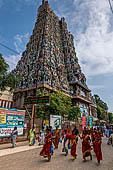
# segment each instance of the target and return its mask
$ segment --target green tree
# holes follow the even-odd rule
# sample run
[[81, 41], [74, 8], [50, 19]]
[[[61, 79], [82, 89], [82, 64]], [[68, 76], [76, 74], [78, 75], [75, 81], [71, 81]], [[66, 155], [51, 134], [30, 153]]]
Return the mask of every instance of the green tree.
[[73, 121], [78, 119], [77, 118], [79, 115], [80, 117], [81, 110], [80, 112], [80, 108], [76, 106], [72, 106], [70, 109], [68, 116], [68, 119]]
[[103, 107], [102, 109], [98, 104], [97, 106], [97, 115], [98, 119], [101, 119], [99, 120], [103, 119], [104, 113]]
[[8, 72], [9, 65], [8, 67], [8, 65], [5, 61], [1, 54], [0, 55], [0, 90], [3, 91], [7, 89], [9, 86], [10, 91], [11, 91], [16, 88], [17, 83], [18, 85], [19, 80], [10, 72]]
[[96, 93], [94, 96], [95, 102], [96, 100], [97, 110], [97, 115], [98, 119], [105, 119], [108, 111], [108, 107], [106, 103], [102, 100], [100, 98]]
[[[44, 104], [37, 104], [36, 108], [36, 112], [35, 117], [42, 118], [47, 117], [48, 119], [49, 115], [48, 105]], [[37, 97], [48, 96], [46, 92], [47, 91], [42, 91], [38, 90], [37, 93]]]
[[52, 114], [63, 115], [61, 116], [68, 115], [70, 108], [72, 104], [71, 98], [69, 97], [68, 97], [61, 92], [57, 92], [55, 93], [51, 93], [50, 98], [51, 99], [49, 108], [52, 113]]
[[[50, 105], [46, 105], [42, 104], [38, 105], [37, 106], [36, 112], [37, 111], [36, 117], [45, 117], [49, 118], [50, 114], [65, 116], [66, 114], [69, 118], [68, 114], [69, 115], [71, 116], [71, 120], [74, 120], [80, 112], [78, 111], [81, 111], [77, 108], [72, 106], [72, 102], [70, 97], [68, 97], [61, 92], [54, 92], [56, 93], [52, 92], [54, 93], [50, 93]], [[44, 91], [40, 92], [42, 91], [38, 90], [37, 96], [47, 96], [48, 94]]]
[[110, 124], [113, 123], [113, 113], [109, 112], [108, 113], [108, 119]]

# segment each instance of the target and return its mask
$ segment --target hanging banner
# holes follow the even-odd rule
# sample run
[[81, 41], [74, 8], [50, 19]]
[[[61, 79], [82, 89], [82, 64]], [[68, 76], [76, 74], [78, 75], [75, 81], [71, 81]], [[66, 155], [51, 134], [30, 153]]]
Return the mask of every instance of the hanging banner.
[[89, 125], [91, 129], [93, 126], [93, 117], [89, 117]]
[[83, 130], [85, 126], [86, 128], [86, 116], [82, 116], [82, 128]]
[[11, 136], [12, 131], [16, 125], [18, 131], [18, 135], [20, 136], [23, 135], [24, 123], [25, 115], [25, 111], [23, 110], [11, 109], [5, 108], [1, 108], [0, 106], [0, 137], [6, 137]]
[[89, 116], [87, 114], [86, 121], [86, 125], [88, 128], [89, 124]]
[[50, 115], [50, 126], [52, 126], [52, 129], [55, 130], [57, 126], [59, 128], [57, 129], [61, 129], [61, 116], [55, 115]]

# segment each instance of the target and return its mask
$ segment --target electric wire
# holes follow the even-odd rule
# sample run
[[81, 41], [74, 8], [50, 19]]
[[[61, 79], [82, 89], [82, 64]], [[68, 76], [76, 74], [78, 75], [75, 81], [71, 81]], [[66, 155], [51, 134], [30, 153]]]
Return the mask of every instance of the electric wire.
[[[109, 2], [110, 8], [113, 14], [113, 7], [112, 8], [111, 1], [110, 0], [107, 1]], [[112, 1], [113, 1], [113, 0]]]
[[1, 43], [0, 44], [1, 46], [19, 55], [20, 55], [20, 53], [12, 49], [5, 45]]

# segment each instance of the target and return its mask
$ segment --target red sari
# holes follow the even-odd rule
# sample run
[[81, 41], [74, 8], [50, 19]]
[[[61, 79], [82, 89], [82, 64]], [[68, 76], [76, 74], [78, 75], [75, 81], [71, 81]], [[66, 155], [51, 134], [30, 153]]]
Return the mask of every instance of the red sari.
[[82, 139], [83, 139], [82, 144], [82, 148], [83, 158], [85, 161], [85, 157], [91, 156], [91, 148], [89, 140], [90, 142], [90, 138], [88, 134], [83, 134]]
[[58, 148], [59, 143], [60, 135], [59, 129], [57, 129], [57, 131], [56, 129], [54, 133], [55, 135], [55, 141], [54, 142], [55, 148]]
[[97, 159], [99, 163], [101, 159], [102, 161], [102, 157], [101, 146], [101, 141], [99, 140], [100, 141], [95, 141], [95, 151], [97, 158]]
[[41, 149], [40, 155], [46, 157], [50, 156], [50, 151], [52, 143], [52, 134], [50, 132], [45, 138], [45, 143], [42, 150]]
[[101, 142], [102, 144], [101, 139], [101, 135], [99, 133], [95, 135], [94, 147], [94, 151], [96, 155], [98, 161], [99, 163], [101, 159], [102, 161], [102, 157], [101, 146]]
[[71, 155], [73, 160], [76, 159], [77, 154], [76, 153], [77, 141], [78, 139], [77, 135], [72, 135], [70, 136], [71, 144]]

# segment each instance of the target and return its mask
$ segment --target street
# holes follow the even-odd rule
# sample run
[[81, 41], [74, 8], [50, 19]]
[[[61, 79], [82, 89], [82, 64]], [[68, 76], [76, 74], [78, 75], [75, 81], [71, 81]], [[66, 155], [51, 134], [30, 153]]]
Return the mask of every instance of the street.
[[92, 152], [93, 158], [92, 162], [88, 157], [87, 160], [88, 161], [84, 162], [82, 160], [81, 145], [81, 141], [79, 138], [79, 142], [77, 148], [77, 152], [78, 156], [76, 160], [73, 163], [70, 156], [70, 153], [67, 157], [60, 151], [62, 151], [62, 147], [61, 143], [58, 150], [55, 150], [55, 152], [51, 160], [51, 162], [48, 162], [46, 158], [45, 160], [44, 158], [39, 156], [39, 155], [41, 148], [39, 149], [35, 149], [27, 151], [9, 155], [1, 157], [0, 158], [0, 170], [96, 170], [113, 170], [113, 147], [110, 145], [106, 145], [106, 138], [104, 138], [103, 141], [102, 147], [103, 159], [99, 166], [99, 164], [97, 162], [96, 157], [93, 151]]

